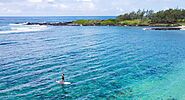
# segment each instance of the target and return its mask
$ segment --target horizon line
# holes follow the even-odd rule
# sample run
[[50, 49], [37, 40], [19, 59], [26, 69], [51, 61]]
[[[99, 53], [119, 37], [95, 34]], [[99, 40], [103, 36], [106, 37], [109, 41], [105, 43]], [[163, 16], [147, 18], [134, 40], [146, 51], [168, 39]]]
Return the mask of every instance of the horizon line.
[[101, 16], [107, 16], [114, 17], [119, 15], [0, 15], [0, 17], [74, 17], [72, 16], [77, 17], [85, 17], [85, 16], [89, 17], [93, 16], [91, 17], [95, 17], [98, 16], [96, 17]]

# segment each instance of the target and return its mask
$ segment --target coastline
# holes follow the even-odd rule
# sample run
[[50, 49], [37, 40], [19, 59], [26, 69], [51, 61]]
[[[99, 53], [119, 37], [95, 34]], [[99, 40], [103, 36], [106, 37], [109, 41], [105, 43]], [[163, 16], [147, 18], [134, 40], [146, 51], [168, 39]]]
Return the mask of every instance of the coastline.
[[[61, 26], [145, 26], [152, 27], [148, 29], [151, 30], [185, 30], [185, 29], [183, 25], [185, 25], [185, 9], [180, 9], [176, 8], [178, 9], [171, 9], [163, 10], [156, 12], [155, 12], [152, 10], [142, 10], [134, 11], [129, 13], [125, 13], [120, 15], [115, 18], [103, 19], [83, 19], [85, 18], [71, 20], [67, 22], [60, 22], [60, 20], [57, 22], [28, 22], [23, 25], [42, 25]], [[148, 30], [147, 28], [146, 30]]]
[[[104, 21], [108, 21], [106, 20], [85, 20], [83, 21], [87, 21], [89, 22], [85, 22], [81, 23], [83, 22], [77, 22], [81, 20], [76, 20], [76, 21], [60, 22], [27, 22], [23, 23], [25, 25], [43, 25], [58, 26], [143, 26], [158, 27], [174, 27], [185, 28], [185, 26], [178, 24], [142, 24], [144, 23], [136, 24], [129, 24], [113, 23], [103, 23]], [[15, 23], [18, 24], [22, 24], [22, 23]]]
[[[185, 30], [185, 26], [176, 24], [152, 24], [147, 25], [145, 24], [132, 25], [122, 24], [104, 24], [100, 23], [108, 20], [87, 20], [92, 22], [90, 23], [76, 23], [81, 20], [75, 20], [77, 21], [63, 22], [43, 22], [45, 23], [39, 22], [35, 22], [37, 23], [31, 22], [27, 22], [23, 24], [26, 25], [39, 25], [54, 26], [139, 26], [143, 27], [141, 26], [147, 26], [151, 28], [143, 28], [143, 30]], [[18, 24], [20, 24], [19, 22]]]

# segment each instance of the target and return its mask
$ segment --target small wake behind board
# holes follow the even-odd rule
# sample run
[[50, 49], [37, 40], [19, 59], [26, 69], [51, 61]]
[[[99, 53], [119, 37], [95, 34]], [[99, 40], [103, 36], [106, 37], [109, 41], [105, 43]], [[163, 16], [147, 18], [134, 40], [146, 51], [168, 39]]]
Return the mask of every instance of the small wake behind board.
[[64, 82], [60, 80], [61, 81], [55, 81], [59, 84], [61, 84], [68, 85], [72, 83], [68, 82]]

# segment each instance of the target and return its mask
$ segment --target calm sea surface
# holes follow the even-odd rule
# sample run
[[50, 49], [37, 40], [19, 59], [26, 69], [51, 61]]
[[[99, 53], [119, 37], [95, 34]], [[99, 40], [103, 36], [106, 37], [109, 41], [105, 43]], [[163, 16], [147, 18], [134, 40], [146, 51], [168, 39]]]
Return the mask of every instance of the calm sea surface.
[[[0, 17], [0, 100], [59, 100], [63, 99], [68, 100], [97, 100], [101, 99], [116, 100], [159, 100], [176, 99], [181, 100], [185, 99], [185, 31], [158, 31], [142, 30], [142, 27], [129, 27], [107, 26], [43, 26], [33, 25], [29, 26], [22, 24], [16, 24], [14, 23], [35, 22], [59, 22], [70, 21], [78, 19], [102, 19], [115, 18], [112, 16], [100, 16], [82, 17], [84, 16], [72, 17]], [[65, 80], [72, 83], [71, 85], [60, 85], [55, 82], [60, 79], [63, 72], [65, 75]]]

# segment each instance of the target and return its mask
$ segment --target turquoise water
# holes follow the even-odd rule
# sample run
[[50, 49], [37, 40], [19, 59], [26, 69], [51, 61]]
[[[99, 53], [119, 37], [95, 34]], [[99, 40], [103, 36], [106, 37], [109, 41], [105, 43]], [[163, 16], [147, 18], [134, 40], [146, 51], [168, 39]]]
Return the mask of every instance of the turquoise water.
[[[80, 100], [95, 100], [99, 99], [122, 100], [157, 100], [161, 99], [163, 100], [174, 99], [181, 100], [185, 99], [185, 72], [185, 31], [158, 31], [142, 30], [142, 27], [135, 27], [89, 26], [42, 26], [11, 25], [6, 19], [5, 22], [1, 27], [0, 36], [0, 100], [25, 100], [29, 99], [36, 100], [59, 100], [63, 99], [67, 100], [71, 100], [75, 99]], [[66, 80], [72, 83], [71, 85], [60, 85], [55, 82], [60, 79], [63, 72]], [[16, 22], [23, 22], [22, 20], [26, 21], [27, 18], [17, 18]], [[41, 18], [35, 21], [40, 22], [45, 19]], [[0, 19], [2, 23], [4, 20]]]

